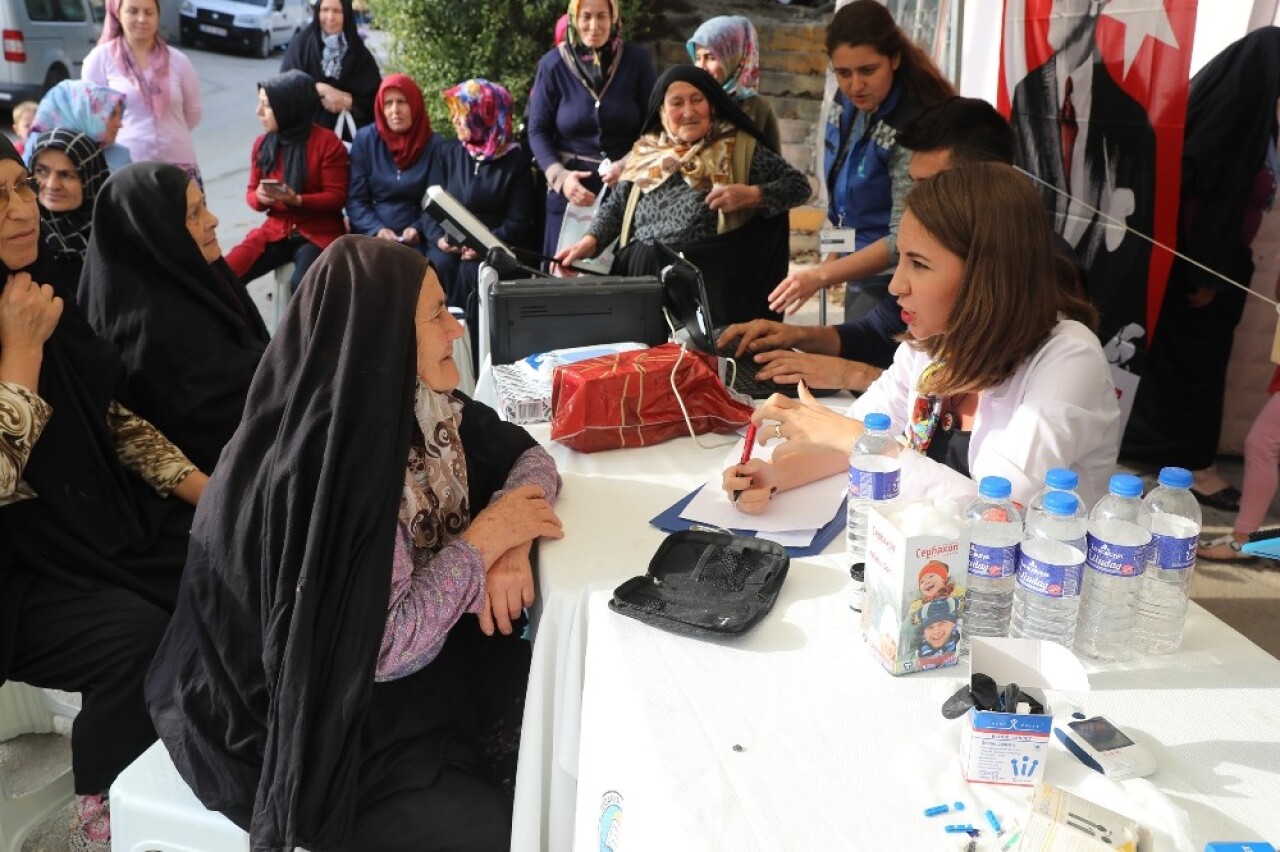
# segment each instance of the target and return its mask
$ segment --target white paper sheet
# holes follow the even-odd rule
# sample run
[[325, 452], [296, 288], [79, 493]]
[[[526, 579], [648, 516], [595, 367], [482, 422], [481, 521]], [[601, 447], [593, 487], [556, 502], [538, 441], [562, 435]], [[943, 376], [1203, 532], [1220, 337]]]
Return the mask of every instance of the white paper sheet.
[[[735, 445], [722, 466], [682, 511], [681, 517], [694, 522], [722, 527], [772, 533], [791, 533], [803, 530], [814, 532], [829, 522], [847, 491], [847, 476], [839, 474], [775, 495], [767, 512], [756, 515], [741, 512], [734, 506], [721, 486], [721, 471], [739, 462], [744, 442], [740, 440]], [[771, 441], [766, 446], [754, 448], [753, 457], [769, 460], [777, 441]]]

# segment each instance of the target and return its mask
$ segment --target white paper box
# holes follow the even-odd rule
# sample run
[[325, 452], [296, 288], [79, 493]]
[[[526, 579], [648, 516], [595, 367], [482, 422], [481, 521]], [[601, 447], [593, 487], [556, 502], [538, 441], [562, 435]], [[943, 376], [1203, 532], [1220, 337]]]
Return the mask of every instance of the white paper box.
[[[957, 539], [934, 535], [906, 536], [873, 506], [868, 512], [867, 555], [864, 572], [866, 589], [862, 614], [862, 629], [870, 651], [890, 673], [897, 675], [957, 664], [967, 577], [969, 542], [966, 532]], [[930, 619], [943, 619], [954, 618], [950, 632], [928, 631]], [[931, 572], [928, 594], [922, 590], [921, 575]], [[937, 581], [941, 572], [946, 575], [940, 591]], [[944, 625], [945, 621], [934, 621], [933, 625]]]
[[965, 777], [972, 782], [1032, 786], [1043, 776], [1053, 724], [1052, 709], [1043, 689], [1053, 689], [1080, 692], [1090, 690], [1089, 680], [1081, 663], [1070, 650], [1056, 643], [1031, 639], [972, 637], [970, 641], [970, 677], [975, 671], [993, 677], [999, 688], [1014, 682], [1044, 705], [1044, 715], [1034, 715], [969, 709], [961, 733], [961, 761]]

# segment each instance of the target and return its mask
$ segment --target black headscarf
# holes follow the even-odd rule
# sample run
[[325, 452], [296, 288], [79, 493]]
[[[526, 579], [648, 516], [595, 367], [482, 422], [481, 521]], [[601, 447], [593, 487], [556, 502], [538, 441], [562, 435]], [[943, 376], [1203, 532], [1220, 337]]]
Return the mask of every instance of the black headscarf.
[[[427, 259], [411, 249], [368, 237], [344, 236], [334, 243], [308, 271], [253, 380], [241, 425], [228, 445], [197, 510], [178, 619], [161, 646], [147, 686], [153, 718], [179, 769], [204, 803], [248, 825], [254, 850], [333, 845], [350, 831], [361, 749], [360, 724], [367, 713], [389, 598], [393, 542], [411, 432], [416, 371], [415, 309]], [[255, 790], [251, 815], [242, 809]]]
[[261, 175], [269, 175], [275, 167], [281, 151], [284, 155], [283, 175], [286, 184], [296, 192], [301, 193], [307, 177], [306, 150], [315, 113], [319, 105], [319, 98], [312, 77], [302, 71], [292, 70], [269, 78], [259, 83], [259, 88], [265, 92], [275, 118], [278, 130], [265, 134], [258, 150], [256, 163]]
[[36, 169], [41, 152], [51, 149], [61, 152], [71, 161], [79, 176], [82, 187], [82, 203], [72, 211], [55, 212], [40, 208], [44, 244], [54, 253], [75, 255], [77, 260], [82, 260], [87, 249], [95, 199], [109, 173], [100, 144], [85, 133], [66, 128], [55, 128], [39, 136], [31, 156], [32, 169]]
[[[347, 46], [341, 60], [341, 71], [336, 77], [325, 74], [323, 61], [325, 33], [320, 24], [320, 1], [313, 6], [313, 21], [291, 40], [281, 64], [280, 72], [297, 69], [309, 74], [315, 81], [327, 83], [352, 95], [352, 115], [358, 127], [373, 122], [373, 101], [381, 81], [381, 74], [376, 61], [358, 32], [352, 0], [341, 0], [343, 15], [343, 38]], [[317, 101], [314, 121], [330, 129], [334, 128], [337, 116], [322, 109]]]
[[641, 133], [662, 131], [661, 112], [667, 90], [674, 82], [684, 82], [696, 87], [706, 96], [712, 107], [715, 119], [728, 121], [754, 137], [762, 145], [776, 151], [760, 129], [731, 96], [725, 93], [720, 83], [706, 71], [693, 65], [675, 65], [659, 76], [651, 92], [647, 114]]
[[[7, 545], [0, 549], [0, 568], [13, 567], [83, 588], [92, 583], [106, 583], [132, 590], [159, 606], [173, 607], [190, 521], [190, 507], [175, 499], [162, 500], [139, 478], [125, 471], [117, 456], [115, 438], [108, 425], [108, 410], [123, 370], [117, 350], [94, 334], [75, 304], [74, 283], [59, 280], [47, 256], [42, 255], [25, 269], [37, 283], [50, 284], [65, 302], [61, 318], [45, 345], [37, 393], [52, 407], [52, 415], [31, 452], [22, 477], [39, 496], [0, 507], [0, 537]], [[22, 161], [10, 142], [0, 136], [0, 160]], [[15, 271], [0, 264], [0, 278]]]
[[189, 176], [177, 166], [155, 162], [131, 164], [110, 177], [96, 203], [95, 225], [77, 298], [93, 329], [120, 348], [124, 363], [123, 400], [137, 413], [153, 423], [203, 470], [212, 470], [222, 448], [240, 420], [251, 379], [270, 336], [247, 291], [221, 257], [208, 264], [185, 225]]

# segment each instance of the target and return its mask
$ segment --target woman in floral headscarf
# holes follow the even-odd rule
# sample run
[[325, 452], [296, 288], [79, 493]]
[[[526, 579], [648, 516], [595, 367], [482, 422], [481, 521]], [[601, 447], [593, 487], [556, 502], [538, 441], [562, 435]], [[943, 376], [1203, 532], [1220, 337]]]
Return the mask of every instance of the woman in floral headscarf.
[[691, 61], [714, 77], [762, 131], [766, 139], [775, 150], [780, 150], [780, 134], [777, 119], [769, 103], [757, 91], [760, 76], [758, 38], [751, 20], [741, 16], [717, 16], [703, 23], [686, 44]]
[[449, 145], [433, 132], [420, 89], [413, 79], [403, 74], [390, 74], [383, 80], [375, 97], [374, 124], [362, 128], [357, 132], [350, 154], [350, 181], [346, 208], [352, 232], [400, 242], [426, 255], [428, 244], [425, 230], [432, 224], [423, 218], [422, 203], [427, 187], [444, 182], [440, 167], [440, 149]]
[[[503, 86], [476, 77], [443, 92], [459, 142], [441, 148], [444, 189], [506, 244], [524, 245], [533, 216], [534, 192], [528, 154], [515, 139], [512, 128], [512, 97]], [[449, 242], [440, 226], [428, 216], [426, 220], [428, 253], [449, 298], [449, 304], [465, 308], [475, 354], [478, 319], [477, 279], [480, 258], [475, 252]]]
[[[567, 38], [540, 59], [529, 106], [529, 139], [533, 157], [546, 176], [548, 187], [543, 255], [554, 255], [558, 243], [566, 205], [591, 206], [604, 185], [615, 186], [622, 172], [622, 162], [641, 131], [656, 73], [650, 56], [636, 45], [622, 43], [618, 0], [570, 0]], [[602, 169], [606, 159], [611, 166]]]
[[122, 127], [126, 96], [122, 93], [86, 80], [67, 80], [56, 84], [41, 100], [31, 124], [25, 154], [28, 168], [32, 167], [31, 154], [38, 143], [40, 134], [59, 127], [86, 135], [100, 146], [106, 166], [112, 172], [132, 162], [130, 151], [115, 141]]

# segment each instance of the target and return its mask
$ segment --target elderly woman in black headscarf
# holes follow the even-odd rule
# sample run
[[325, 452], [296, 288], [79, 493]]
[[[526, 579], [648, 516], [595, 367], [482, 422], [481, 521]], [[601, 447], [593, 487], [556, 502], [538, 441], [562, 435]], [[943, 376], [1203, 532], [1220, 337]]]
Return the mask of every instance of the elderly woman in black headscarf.
[[31, 169], [39, 185], [40, 216], [44, 243], [54, 263], [67, 265], [69, 280], [79, 277], [88, 245], [95, 200], [109, 173], [102, 149], [98, 142], [82, 132], [63, 128], [56, 128], [40, 135], [31, 153]]
[[345, 111], [350, 114], [357, 129], [374, 122], [374, 99], [381, 81], [381, 75], [375, 59], [359, 34], [351, 0], [319, 0], [314, 5], [314, 20], [291, 40], [279, 71], [302, 70], [314, 79], [319, 102], [313, 121], [328, 129], [335, 129], [340, 115]]
[[811, 192], [805, 177], [772, 149], [763, 134], [709, 73], [693, 66], [673, 66], [654, 85], [644, 132], [631, 150], [619, 186], [605, 202], [584, 238], [556, 256], [563, 265], [584, 257], [594, 257], [616, 238], [622, 248], [613, 265], [614, 274], [655, 275], [665, 263], [653, 245], [658, 241], [684, 254], [703, 271], [713, 320], [718, 324], [771, 316], [766, 296], [787, 273], [789, 229], [786, 211], [804, 202]]
[[520, 609], [534, 600], [529, 550], [538, 537], [563, 535], [552, 505], [561, 485], [551, 458], [525, 431], [459, 393], [451, 346], [463, 333], [427, 260], [412, 249], [374, 237], [346, 236], [337, 241], [310, 271], [260, 364], [240, 426], [225, 450], [197, 516], [179, 610], [148, 677], [147, 704], [175, 764], [200, 800], [250, 832], [255, 850], [424, 849], [509, 849], [514, 762], [529, 662], [528, 644], [519, 638]]
[[207, 478], [153, 426], [115, 401], [122, 367], [115, 349], [94, 334], [75, 306], [65, 280], [59, 280], [40, 239], [35, 187], [12, 144], [0, 137], [0, 210], [6, 227], [0, 231], [0, 542], [0, 684], [10, 677], [36, 686], [82, 692], [82, 705], [72, 730], [72, 764], [77, 801], [73, 812], [72, 847], [107, 851], [110, 839], [108, 789], [118, 774], [154, 741], [155, 733], [143, 702], [142, 681], [175, 604], [192, 518], [191, 504], [198, 500]]
[[301, 71], [288, 71], [259, 83], [257, 114], [265, 132], [254, 143], [245, 202], [254, 210], [266, 212], [266, 222], [249, 232], [227, 255], [227, 262], [238, 277], [245, 283], [289, 263], [294, 263], [291, 291], [296, 289], [306, 271], [323, 249], [345, 232], [342, 211], [347, 199], [349, 175], [349, 154], [336, 136], [312, 120], [316, 98], [311, 78]]
[[78, 302], [96, 331], [120, 350], [125, 364], [125, 395], [132, 408], [154, 424], [204, 470], [212, 470], [222, 448], [240, 421], [249, 385], [270, 335], [244, 286], [223, 259], [216, 231], [218, 220], [208, 208], [201, 186], [176, 166], [149, 161], [128, 166], [108, 179], [98, 200], [86, 267], [78, 292]]

